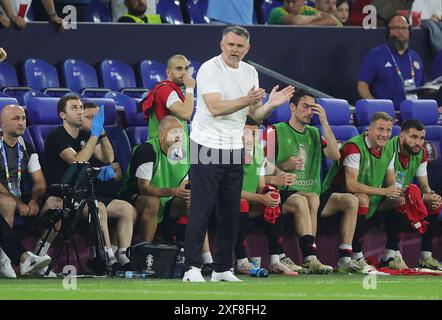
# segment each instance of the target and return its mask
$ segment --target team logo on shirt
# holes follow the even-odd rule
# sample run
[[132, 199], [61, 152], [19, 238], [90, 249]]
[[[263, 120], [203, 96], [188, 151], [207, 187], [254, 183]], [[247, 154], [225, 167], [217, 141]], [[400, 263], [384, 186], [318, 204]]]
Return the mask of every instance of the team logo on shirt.
[[84, 148], [85, 144], [86, 146], [86, 141], [84, 140], [83, 139], [80, 143], [81, 148]]
[[414, 61], [413, 64], [416, 69], [420, 70], [420, 65], [418, 61]]
[[387, 62], [384, 66], [385, 68], [390, 67], [392, 67], [392, 64], [389, 62]]

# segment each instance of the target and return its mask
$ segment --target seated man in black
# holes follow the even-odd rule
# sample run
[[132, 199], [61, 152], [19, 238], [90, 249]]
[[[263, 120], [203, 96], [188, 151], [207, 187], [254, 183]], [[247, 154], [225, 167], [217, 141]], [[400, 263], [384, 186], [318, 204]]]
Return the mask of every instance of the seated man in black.
[[[17, 236], [13, 230], [15, 212], [22, 216], [35, 216], [39, 213], [40, 201], [46, 190], [46, 183], [39, 162], [37, 154], [32, 146], [24, 141], [23, 136], [26, 126], [26, 117], [23, 108], [16, 105], [7, 105], [1, 111], [1, 126], [3, 135], [0, 140], [0, 151], [2, 155], [0, 162], [0, 216], [0, 270], [0, 277], [16, 278], [16, 274], [11, 265], [11, 260], [16, 265], [20, 264], [20, 271], [22, 275], [47, 266], [51, 260], [49, 256], [45, 255], [41, 257], [36, 256], [30, 252], [25, 252]], [[32, 182], [32, 189], [31, 194], [25, 187], [25, 181]]]

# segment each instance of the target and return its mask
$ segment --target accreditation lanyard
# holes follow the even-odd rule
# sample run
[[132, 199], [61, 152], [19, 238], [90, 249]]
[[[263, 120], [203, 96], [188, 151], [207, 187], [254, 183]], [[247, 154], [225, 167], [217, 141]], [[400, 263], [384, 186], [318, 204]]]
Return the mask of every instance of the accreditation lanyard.
[[[388, 45], [386, 45], [386, 47], [391, 57], [395, 67], [397, 73], [401, 80], [403, 85], [404, 85], [404, 79], [401, 71]], [[415, 73], [413, 65], [411, 56], [410, 51], [408, 51], [408, 55], [411, 69], [411, 77], [414, 81], [415, 75]]]
[[[7, 156], [4, 144], [4, 140], [2, 138], [0, 141], [1, 150], [4, 161], [6, 178], [7, 180], [9, 189], [12, 190], [13, 186], [10, 180], [10, 176], [9, 172]], [[19, 187], [20, 186], [22, 171], [21, 169], [22, 155], [20, 148], [20, 143], [17, 143], [18, 158], [17, 171], [17, 187]]]

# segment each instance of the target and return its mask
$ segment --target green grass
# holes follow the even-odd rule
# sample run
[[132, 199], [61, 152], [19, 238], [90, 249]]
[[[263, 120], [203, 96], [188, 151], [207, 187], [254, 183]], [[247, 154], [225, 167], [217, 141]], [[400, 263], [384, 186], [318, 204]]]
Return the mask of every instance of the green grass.
[[63, 279], [0, 279], [0, 299], [96, 299], [100, 300], [115, 299], [181, 300], [205, 300], [242, 299], [258, 300], [328, 299], [338, 300], [347, 299], [377, 299], [384, 300], [407, 299], [413, 300], [424, 299], [430, 299], [435, 300], [442, 299], [442, 277], [434, 276], [377, 276], [376, 281], [377, 289], [363, 289], [363, 275], [306, 275], [295, 277], [272, 275], [268, 278], [254, 278], [242, 275], [243, 283], [183, 283], [179, 280], [133, 279], [107, 279], [103, 278], [87, 279], [77, 279], [77, 288], [73, 290], [63, 289]]

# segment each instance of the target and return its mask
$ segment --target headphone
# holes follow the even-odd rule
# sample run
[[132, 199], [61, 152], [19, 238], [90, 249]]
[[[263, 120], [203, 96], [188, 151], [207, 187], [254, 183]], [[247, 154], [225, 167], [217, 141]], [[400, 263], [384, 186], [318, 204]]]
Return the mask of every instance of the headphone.
[[386, 27], [386, 31], [385, 35], [387, 39], [388, 38], [390, 34], [390, 26], [389, 26], [392, 19], [398, 16], [403, 17], [406, 21], [408, 25], [408, 30], [411, 34], [411, 29], [412, 27], [408, 18], [408, 17], [405, 16], [401, 14], [396, 14], [392, 16], [391, 16], [389, 20], [387, 22]]

